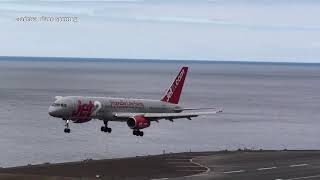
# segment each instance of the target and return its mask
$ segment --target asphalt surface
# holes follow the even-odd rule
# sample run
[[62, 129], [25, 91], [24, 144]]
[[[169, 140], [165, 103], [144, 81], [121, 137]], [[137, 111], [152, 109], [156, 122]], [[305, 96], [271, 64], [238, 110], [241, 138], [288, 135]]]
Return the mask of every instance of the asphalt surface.
[[320, 151], [266, 151], [264, 152], [235, 152], [194, 158], [193, 161], [198, 163], [208, 168], [208, 171], [198, 176], [194, 176], [189, 178], [176, 178], [179, 179], [196, 179], [235, 180], [295, 180], [304, 179], [311, 180], [320, 179]]
[[[149, 156], [116, 159], [98, 160], [87, 160], [79, 162], [75, 162], [54, 164], [49, 164], [33, 165], [9, 168], [4, 168], [0, 169], [0, 179], [7, 179], [9, 174], [11, 179], [20, 179], [23, 177], [30, 177], [25, 179], [46, 179], [67, 177], [73, 179], [97, 179], [97, 177], [100, 179], [136, 179], [138, 180], [168, 177], [178, 177], [191, 175], [199, 172], [203, 172], [207, 169], [191, 162], [190, 161], [191, 158], [213, 153], [202, 153], [184, 153]], [[181, 166], [189, 166], [187, 167], [178, 167]], [[16, 178], [12, 175], [17, 175]]]
[[10, 168], [4, 168], [0, 169], [0, 179], [73, 179], [178, 179], [204, 179], [227, 180], [295, 180], [304, 179], [311, 180], [320, 179], [320, 151], [238, 151], [234, 152], [212, 152], [190, 153], [182, 153], [151, 156], [104, 160], [89, 160], [77, 162], [54, 164], [31, 165], [27, 166]]

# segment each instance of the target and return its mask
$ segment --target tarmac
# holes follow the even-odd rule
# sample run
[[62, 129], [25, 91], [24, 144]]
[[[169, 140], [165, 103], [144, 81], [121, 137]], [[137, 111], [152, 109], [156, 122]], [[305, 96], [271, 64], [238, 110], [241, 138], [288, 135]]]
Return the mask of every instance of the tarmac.
[[0, 169], [0, 179], [8, 179], [12, 180], [21, 179], [49, 180], [62, 179], [68, 180], [81, 179], [112, 179], [116, 180], [121, 179], [135, 180], [154, 179], [174, 179], [178, 180], [183, 179], [198, 179], [205, 180], [209, 179], [220, 180], [298, 180], [302, 179], [311, 180], [320, 179], [320, 151], [244, 151], [201, 152], [179, 153], [149, 156], [127, 158], [99, 160], [86, 160], [78, 162], [71, 162], [65, 163], [32, 165]]

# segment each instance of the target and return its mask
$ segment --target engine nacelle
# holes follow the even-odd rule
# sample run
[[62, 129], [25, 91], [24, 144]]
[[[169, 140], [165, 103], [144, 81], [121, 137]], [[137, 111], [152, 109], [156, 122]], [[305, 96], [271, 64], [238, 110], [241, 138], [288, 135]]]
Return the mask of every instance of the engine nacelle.
[[127, 120], [127, 125], [132, 129], [141, 129], [146, 128], [150, 126], [150, 121], [146, 118], [143, 116], [134, 116], [133, 118], [129, 118], [128, 122]]

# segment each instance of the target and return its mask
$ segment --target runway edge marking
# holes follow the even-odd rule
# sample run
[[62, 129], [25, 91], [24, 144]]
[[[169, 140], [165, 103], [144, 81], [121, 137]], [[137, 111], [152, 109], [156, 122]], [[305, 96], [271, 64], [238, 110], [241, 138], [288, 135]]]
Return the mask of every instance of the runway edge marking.
[[256, 169], [259, 171], [266, 170], [276, 169], [278, 167], [273, 166], [275, 167], [268, 167], [260, 168]]
[[237, 173], [241, 173], [246, 171], [244, 170], [238, 170], [234, 171], [230, 171], [222, 172], [225, 174]]
[[[189, 159], [189, 162], [196, 165], [207, 169], [206, 170], [205, 172], [198, 173], [193, 175], [183, 176], [185, 178], [191, 177], [200, 176], [204, 175], [210, 172], [211, 170], [210, 168], [199, 163], [193, 161], [194, 158], [205, 157], [207, 156], [193, 156], [193, 157]], [[153, 180], [166, 180], [170, 178], [165, 177], [163, 178], [158, 178], [160, 179], [154, 178], [156, 179], [150, 179]], [[177, 162], [180, 163], [182, 162]]]
[[196, 158], [205, 157], [207, 156], [198, 156], [190, 159], [190, 163], [192, 163], [201, 167], [205, 168], [206, 170], [207, 171], [196, 174], [187, 176], [183, 176], [186, 177], [190, 177], [201, 176], [209, 173], [211, 170], [210, 168], [206, 166], [199, 163], [192, 161]]
[[297, 167], [308, 166], [310, 164], [297, 164], [293, 165], [288, 166], [290, 167]]
[[278, 179], [280, 178], [274, 180], [294, 180], [307, 179], [320, 177], [320, 175], [315, 175], [313, 176], [308, 176], [300, 177], [285, 179]]

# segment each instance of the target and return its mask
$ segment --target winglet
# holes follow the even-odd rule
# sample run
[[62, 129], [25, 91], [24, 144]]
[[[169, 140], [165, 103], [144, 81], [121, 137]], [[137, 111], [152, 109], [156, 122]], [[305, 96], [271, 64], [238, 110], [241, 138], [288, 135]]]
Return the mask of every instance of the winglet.
[[170, 86], [161, 100], [162, 101], [171, 103], [176, 104], [180, 103], [179, 102], [180, 97], [183, 87], [185, 79], [187, 75], [188, 69], [188, 67], [182, 67], [179, 73]]

